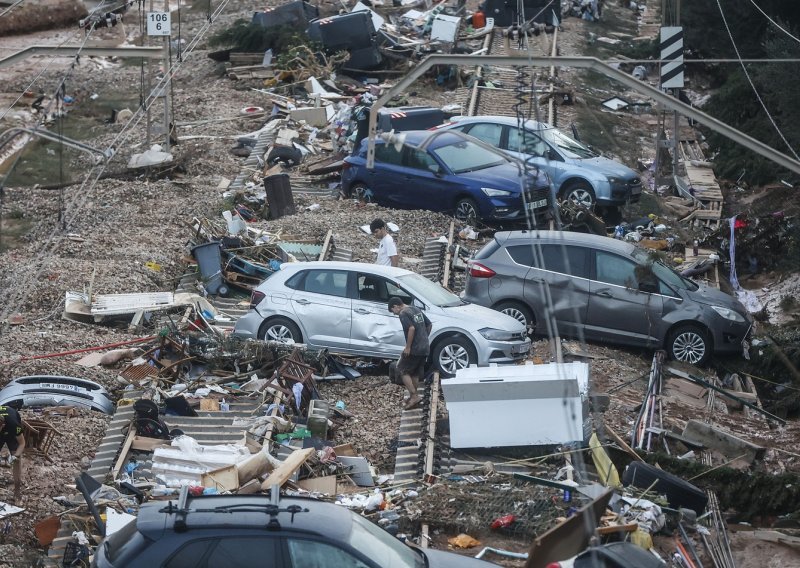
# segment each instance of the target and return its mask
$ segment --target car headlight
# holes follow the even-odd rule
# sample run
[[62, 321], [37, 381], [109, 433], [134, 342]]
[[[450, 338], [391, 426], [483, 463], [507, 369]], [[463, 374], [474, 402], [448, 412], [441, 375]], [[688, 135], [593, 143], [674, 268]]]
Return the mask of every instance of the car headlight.
[[609, 183], [612, 187], [617, 186], [619, 186], [624, 187], [626, 184], [625, 180], [621, 178], [613, 176], [607, 176], [607, 179]]
[[512, 195], [511, 191], [504, 190], [485, 187], [481, 187], [482, 192], [489, 197], [500, 197]]
[[741, 323], [745, 323], [745, 318], [735, 311], [730, 309], [719, 306], [710, 306], [715, 312], [725, 319]]
[[487, 340], [502, 341], [510, 341], [514, 339], [514, 333], [509, 331], [501, 330], [490, 328], [484, 328], [477, 331]]

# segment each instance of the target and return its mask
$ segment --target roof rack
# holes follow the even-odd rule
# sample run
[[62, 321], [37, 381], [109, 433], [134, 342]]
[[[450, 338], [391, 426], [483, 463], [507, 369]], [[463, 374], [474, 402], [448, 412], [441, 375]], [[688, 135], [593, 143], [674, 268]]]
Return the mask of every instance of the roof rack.
[[191, 509], [187, 507], [188, 495], [188, 486], [184, 485], [181, 489], [176, 505], [171, 499], [167, 506], [159, 510], [159, 512], [177, 515], [172, 529], [178, 532], [185, 532], [188, 528], [186, 520], [189, 513], [232, 513], [237, 511], [244, 512], [257, 512], [262, 511], [269, 515], [270, 519], [266, 526], [267, 530], [280, 530], [281, 526], [278, 520], [279, 512], [290, 512], [292, 524], [296, 514], [302, 512], [309, 512], [309, 509], [296, 505], [291, 505], [285, 508], [280, 508], [280, 485], [273, 485], [270, 490], [270, 503], [265, 505], [249, 503], [245, 503], [208, 508]]

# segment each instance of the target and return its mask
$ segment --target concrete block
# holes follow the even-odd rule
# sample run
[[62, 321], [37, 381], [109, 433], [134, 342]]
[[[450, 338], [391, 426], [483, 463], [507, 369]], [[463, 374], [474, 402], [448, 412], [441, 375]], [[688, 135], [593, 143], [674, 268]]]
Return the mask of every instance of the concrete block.
[[765, 448], [742, 439], [730, 433], [697, 420], [688, 420], [682, 436], [691, 440], [695, 440], [708, 448], [718, 451], [725, 456], [731, 459], [738, 458], [752, 463], [755, 459], [763, 459]]

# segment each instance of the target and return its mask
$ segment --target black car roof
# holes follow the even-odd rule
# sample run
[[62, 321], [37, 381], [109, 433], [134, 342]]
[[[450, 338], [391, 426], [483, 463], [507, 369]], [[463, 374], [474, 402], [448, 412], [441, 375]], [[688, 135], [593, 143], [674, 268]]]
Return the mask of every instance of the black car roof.
[[[187, 498], [186, 508], [189, 512], [185, 517], [186, 529], [189, 533], [194, 530], [228, 528], [266, 529], [271, 517], [265, 509], [253, 512], [237, 510], [229, 511], [224, 508], [233, 506], [242, 507], [248, 506], [265, 507], [271, 503], [269, 495], [210, 495]], [[278, 521], [283, 531], [294, 531], [319, 534], [334, 540], [345, 540], [351, 531], [353, 513], [345, 507], [308, 498], [294, 497], [281, 497], [279, 507], [283, 509], [296, 505], [309, 511], [295, 513], [292, 520], [292, 513], [283, 511], [278, 514]], [[165, 532], [174, 530], [174, 524], [179, 515], [167, 512], [169, 501], [148, 502], [141, 507], [137, 519], [137, 530], [150, 540], [157, 540], [163, 536]], [[177, 500], [172, 501], [173, 509]]]

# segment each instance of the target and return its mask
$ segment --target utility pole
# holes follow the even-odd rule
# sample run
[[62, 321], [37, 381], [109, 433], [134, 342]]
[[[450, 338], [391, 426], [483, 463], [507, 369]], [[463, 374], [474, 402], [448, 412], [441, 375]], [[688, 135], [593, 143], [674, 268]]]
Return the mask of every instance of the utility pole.
[[[153, 0], [150, 0], [150, 10], [147, 14], [147, 32], [148, 38], [152, 36], [163, 36], [163, 42], [164, 78], [159, 89], [153, 94], [152, 89], [152, 70], [148, 64], [148, 99], [152, 102], [155, 98], [164, 97], [164, 123], [165, 141], [164, 150], [169, 153], [171, 131], [170, 126], [170, 64], [170, 53], [171, 19], [169, 8], [169, 0], [165, 0], [165, 12], [153, 12]], [[151, 137], [151, 124], [150, 107], [147, 111], [147, 144], [149, 148]]]
[[[680, 91], [684, 86], [683, 39], [683, 30], [680, 24], [680, 0], [662, 0], [662, 27], [660, 31], [660, 84], [661, 88], [671, 93], [675, 98], [679, 100]], [[680, 117], [677, 111], [673, 111], [672, 172], [673, 176], [678, 173], [680, 144], [679, 121]]]

